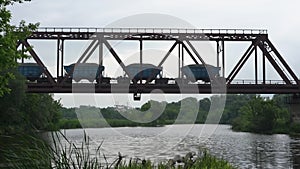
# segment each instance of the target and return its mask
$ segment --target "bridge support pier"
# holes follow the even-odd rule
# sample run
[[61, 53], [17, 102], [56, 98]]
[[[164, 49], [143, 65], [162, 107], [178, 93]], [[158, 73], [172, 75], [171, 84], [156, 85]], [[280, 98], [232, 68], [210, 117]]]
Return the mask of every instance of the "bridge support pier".
[[300, 95], [298, 94], [293, 94], [295, 95], [291, 96], [289, 102], [290, 106], [291, 118], [292, 122], [299, 123], [300, 123]]

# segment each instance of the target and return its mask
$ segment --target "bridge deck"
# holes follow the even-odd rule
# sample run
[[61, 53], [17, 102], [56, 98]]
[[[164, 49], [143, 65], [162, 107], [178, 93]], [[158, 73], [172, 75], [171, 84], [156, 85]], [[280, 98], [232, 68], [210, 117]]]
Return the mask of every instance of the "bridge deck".
[[295, 84], [290, 85], [282, 84], [229, 84], [224, 86], [222, 85], [217, 85], [205, 84], [188, 84], [179, 86], [175, 84], [162, 85], [154, 84], [123, 85], [119, 84], [97, 84], [87, 83], [67, 84], [58, 86], [58, 85], [32, 83], [27, 85], [28, 87], [28, 92], [37, 93], [100, 93], [151, 93], [156, 90], [160, 90], [164, 93], [174, 94], [178, 93], [186, 94], [190, 93], [209, 94], [219, 93], [240, 94], [251, 94], [249, 93], [258, 94], [275, 94], [296, 93], [300, 93], [300, 87]]

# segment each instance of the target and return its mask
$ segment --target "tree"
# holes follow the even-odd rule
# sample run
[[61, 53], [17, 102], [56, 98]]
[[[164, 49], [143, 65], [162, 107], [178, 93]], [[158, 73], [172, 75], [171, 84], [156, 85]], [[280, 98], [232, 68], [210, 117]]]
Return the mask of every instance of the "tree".
[[26, 94], [26, 96], [23, 102], [22, 109], [22, 110], [24, 114], [24, 119], [26, 123], [27, 121], [26, 127], [30, 130], [34, 129], [35, 130], [52, 130], [57, 129], [57, 125], [59, 121], [61, 113], [60, 114], [61, 108], [61, 104], [57, 101], [53, 100], [52, 96], [48, 94]]
[[31, 32], [37, 28], [38, 24], [31, 24], [25, 25], [25, 21], [21, 21], [18, 27], [14, 26], [10, 24], [11, 17], [11, 13], [6, 7], [15, 3], [21, 3], [24, 1], [31, 1], [29, 0], [0, 0], [0, 97], [7, 93], [11, 91], [8, 85], [9, 84], [9, 80], [15, 78], [13, 73], [11, 72], [17, 65], [16, 60], [26, 56], [23, 51], [17, 50], [16, 46], [18, 42], [24, 40], [29, 36]]
[[242, 107], [239, 112], [239, 116], [233, 120], [232, 126], [234, 130], [261, 133], [274, 133], [272, 132], [281, 133], [286, 133], [288, 130], [289, 118], [289, 114], [287, 109], [281, 107], [276, 100], [265, 99], [259, 96], [256, 96], [250, 100], [247, 104]]
[[20, 130], [25, 127], [24, 126], [24, 117], [22, 112], [21, 112], [23, 100], [25, 99], [25, 81], [21, 75], [16, 72], [15, 73], [16, 79], [11, 79], [10, 78], [8, 86], [13, 90], [9, 93], [6, 93], [4, 96], [0, 97], [0, 134], [3, 133], [13, 133]]

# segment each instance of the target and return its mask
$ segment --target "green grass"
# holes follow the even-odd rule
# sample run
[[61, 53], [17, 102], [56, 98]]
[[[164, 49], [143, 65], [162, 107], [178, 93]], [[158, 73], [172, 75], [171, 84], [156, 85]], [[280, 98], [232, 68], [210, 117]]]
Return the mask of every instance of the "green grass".
[[30, 168], [35, 169], [49, 169], [53, 168], [58, 169], [111, 169], [115, 168], [120, 169], [150, 169], [154, 168], [163, 169], [226, 169], [233, 169], [234, 167], [224, 160], [221, 160], [209, 154], [206, 150], [202, 151], [202, 157], [184, 158], [181, 163], [177, 163], [171, 160], [157, 164], [147, 160], [141, 160], [131, 159], [126, 161], [120, 153], [112, 162], [108, 162], [105, 156], [101, 151], [102, 142], [95, 150], [90, 147], [90, 139], [84, 132], [84, 136], [80, 146], [76, 145], [68, 140], [61, 132], [53, 132], [50, 143], [43, 140], [38, 137], [28, 136], [17, 136], [17, 141], [15, 137], [6, 137], [2, 136], [1, 140], [10, 141], [11, 145], [8, 144], [0, 150], [3, 158], [0, 162], [0, 164], [10, 166], [6, 168], [21, 169], [26, 169]]

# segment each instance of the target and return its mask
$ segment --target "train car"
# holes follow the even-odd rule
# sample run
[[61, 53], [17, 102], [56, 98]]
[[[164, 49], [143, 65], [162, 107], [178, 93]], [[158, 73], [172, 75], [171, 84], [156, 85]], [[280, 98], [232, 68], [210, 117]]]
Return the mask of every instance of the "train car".
[[34, 81], [39, 79], [41, 76], [43, 72], [43, 68], [36, 63], [20, 63], [18, 66], [18, 72], [22, 74], [24, 76], [30, 81]]
[[140, 65], [139, 63], [134, 63], [136, 64], [131, 64], [127, 66], [126, 67], [127, 72], [128, 70], [129, 75], [132, 79], [133, 81], [144, 80], [149, 80], [150, 82], [157, 78], [159, 76], [161, 79], [161, 74], [160, 74], [162, 70], [162, 67], [158, 67], [154, 65], [150, 64], [144, 64]]
[[104, 66], [99, 66], [98, 64], [94, 63], [79, 63], [77, 64], [71, 64], [67, 66], [64, 66], [65, 71], [66, 71], [70, 78], [74, 79], [77, 83], [78, 82], [83, 79], [85, 79], [91, 82], [92, 82], [95, 80], [97, 80], [102, 77], [102, 73], [104, 70]]
[[216, 67], [211, 65], [207, 65], [205, 66], [201, 64], [195, 64], [191, 65], [188, 65], [181, 68], [183, 74], [188, 80], [192, 82], [197, 82], [195, 81], [201, 80], [205, 82], [210, 82], [210, 77], [218, 77], [219, 75], [220, 67]]

